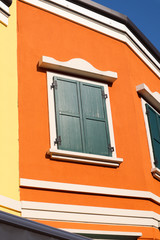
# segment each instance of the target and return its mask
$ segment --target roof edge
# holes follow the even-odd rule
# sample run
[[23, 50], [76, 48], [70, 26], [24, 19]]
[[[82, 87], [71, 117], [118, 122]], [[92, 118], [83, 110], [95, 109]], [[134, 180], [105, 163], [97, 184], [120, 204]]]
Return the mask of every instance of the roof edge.
[[90, 0], [66, 0], [68, 1], [83, 7], [107, 17], [111, 18], [111, 19], [119, 22], [122, 23], [127, 26], [129, 30], [130, 29], [143, 45], [147, 46], [146, 47], [156, 59], [159, 63], [160, 61], [160, 53], [158, 50], [149, 40], [136, 26], [127, 16], [109, 8], [95, 2]]
[[72, 233], [62, 230], [52, 227], [46, 225], [33, 221], [17, 216], [1, 211], [0, 212], [0, 223], [3, 223], [17, 228], [27, 230], [32, 232], [36, 232], [45, 236], [49, 236], [56, 239], [71, 240], [89, 240], [89, 238]]
[[11, 6], [12, 2], [12, 0], [1, 0], [3, 3], [9, 7]]

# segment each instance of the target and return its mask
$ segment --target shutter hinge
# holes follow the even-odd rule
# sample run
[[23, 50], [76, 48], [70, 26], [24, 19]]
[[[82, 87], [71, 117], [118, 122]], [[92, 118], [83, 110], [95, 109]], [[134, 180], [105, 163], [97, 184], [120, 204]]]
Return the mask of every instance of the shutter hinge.
[[102, 97], [105, 99], [109, 98], [108, 97], [107, 93], [106, 95], [105, 93], [102, 89]]
[[110, 147], [112, 146], [109, 144], [108, 149], [112, 152], [114, 152], [114, 147]]
[[148, 109], [146, 109], [146, 114], [149, 115], [150, 114]]
[[57, 89], [57, 81], [55, 80], [54, 79], [51, 85], [51, 90], [53, 88]]
[[156, 167], [158, 164], [158, 162], [156, 158], [155, 157], [154, 163]]
[[61, 145], [61, 136], [59, 136], [55, 139], [54, 144], [55, 145], [58, 144], [56, 145]]

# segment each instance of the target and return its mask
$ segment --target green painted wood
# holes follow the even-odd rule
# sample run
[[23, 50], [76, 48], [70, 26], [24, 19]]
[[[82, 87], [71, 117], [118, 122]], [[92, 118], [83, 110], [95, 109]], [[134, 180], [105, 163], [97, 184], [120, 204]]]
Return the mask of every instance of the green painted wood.
[[101, 86], [87, 83], [82, 83], [81, 81], [80, 86], [80, 88], [82, 105], [83, 125], [84, 125], [85, 147], [85, 151], [88, 153], [102, 155], [106, 155], [111, 156], [112, 154], [108, 147], [109, 147], [110, 143], [109, 129], [108, 126], [106, 109], [105, 100], [103, 96], [102, 97], [102, 92], [105, 89]]
[[83, 152], [81, 131], [80, 124], [80, 118], [78, 117], [63, 115], [61, 113], [60, 118], [60, 125], [61, 133], [60, 133], [62, 141], [61, 145], [59, 145], [59, 149], [68, 150], [70, 151]]
[[56, 114], [57, 136], [61, 136], [61, 144], [58, 144], [58, 149], [61, 149], [71, 151], [82, 152], [101, 155], [106, 155], [111, 156], [112, 154], [108, 147], [110, 144], [110, 140], [106, 109], [105, 100], [102, 95], [102, 91], [105, 89], [101, 86], [92, 84], [84, 83], [73, 80], [71, 80], [57, 77], [53, 79], [57, 81], [57, 88], [54, 88], [55, 104]]
[[149, 125], [151, 138], [153, 150], [154, 158], [156, 167], [160, 169], [160, 115], [151, 107], [147, 104], [146, 105], [147, 114]]
[[57, 82], [57, 88], [54, 88], [55, 96], [56, 119], [57, 131], [57, 136], [61, 136], [61, 144], [58, 144], [58, 149], [61, 149], [70, 151], [74, 151], [83, 152], [83, 143], [82, 130], [81, 115], [79, 103], [79, 91], [78, 82], [76, 81], [60, 78], [55, 78]]

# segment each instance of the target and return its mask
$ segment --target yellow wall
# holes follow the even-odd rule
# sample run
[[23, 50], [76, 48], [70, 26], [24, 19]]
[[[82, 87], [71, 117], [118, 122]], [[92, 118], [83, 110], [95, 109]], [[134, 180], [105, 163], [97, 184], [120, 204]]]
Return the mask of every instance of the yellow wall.
[[18, 90], [17, 81], [17, 33], [16, 10], [16, 1], [14, 0], [10, 8], [9, 8], [11, 16], [9, 18], [9, 22], [7, 27], [0, 23], [0, 114], [0, 176], [0, 195], [8, 197], [12, 199], [19, 200], [19, 180], [18, 145], [18, 107], [17, 88]]
[[12, 214], [19, 216], [20, 216], [20, 212], [18, 211], [13, 210], [8, 208], [2, 207], [0, 207], [0, 211], [2, 211]]

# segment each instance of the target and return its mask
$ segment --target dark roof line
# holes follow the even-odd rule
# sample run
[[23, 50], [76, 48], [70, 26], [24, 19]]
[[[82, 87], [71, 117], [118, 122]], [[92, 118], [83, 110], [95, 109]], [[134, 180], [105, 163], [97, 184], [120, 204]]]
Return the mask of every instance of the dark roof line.
[[120, 13], [104, 6], [97, 3], [93, 1], [89, 0], [66, 0], [68, 1], [78, 5], [86, 8], [102, 15], [110, 18], [126, 25], [132, 32], [138, 38], [142, 44], [146, 46], [146, 47], [156, 59], [160, 62], [160, 53], [158, 50], [148, 39], [136, 26], [127, 16]]
[[9, 7], [11, 6], [12, 2], [12, 0], [1, 0], [3, 3]]
[[[49, 238], [64, 240], [89, 240], [90, 238], [70, 233], [66, 231], [61, 230], [56, 228], [51, 227], [37, 222], [25, 219], [21, 217], [16, 216], [2, 211], [0, 211], [0, 226], [2, 222], [4, 224], [5, 224], [8, 226], [12, 226], [16, 228], [26, 230], [30, 232], [34, 232], [44, 235], [42, 236], [46, 236], [46, 238], [42, 238], [44, 239], [51, 239]], [[23, 238], [23, 231], [21, 231], [22, 237], [21, 239], [25, 239], [27, 238]], [[48, 238], [47, 238], [47, 236], [51, 236]], [[0, 231], [1, 233], [1, 228]]]

